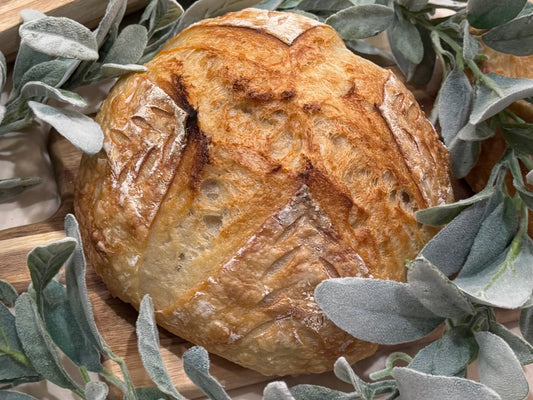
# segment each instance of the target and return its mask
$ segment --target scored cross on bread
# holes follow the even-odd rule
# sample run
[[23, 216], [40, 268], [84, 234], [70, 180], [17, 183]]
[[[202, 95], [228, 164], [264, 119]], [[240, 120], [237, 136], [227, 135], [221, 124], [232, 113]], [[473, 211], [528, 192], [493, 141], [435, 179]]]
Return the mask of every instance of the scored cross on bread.
[[159, 324], [176, 334], [230, 360], [270, 376], [328, 371], [340, 355], [353, 362], [371, 355], [377, 346], [351, 337], [328, 320], [314, 301], [314, 289], [323, 279], [356, 276], [400, 280], [405, 279], [405, 260], [415, 256], [436, 231], [417, 223], [414, 211], [452, 201], [447, 151], [408, 90], [389, 72], [351, 53], [332, 27], [299, 15], [250, 9], [195, 23], [171, 40], [141, 73], [131, 74], [117, 82], [97, 117], [106, 137], [102, 153], [82, 158], [75, 207], [88, 258], [113, 294], [137, 307], [145, 293], [152, 297]]

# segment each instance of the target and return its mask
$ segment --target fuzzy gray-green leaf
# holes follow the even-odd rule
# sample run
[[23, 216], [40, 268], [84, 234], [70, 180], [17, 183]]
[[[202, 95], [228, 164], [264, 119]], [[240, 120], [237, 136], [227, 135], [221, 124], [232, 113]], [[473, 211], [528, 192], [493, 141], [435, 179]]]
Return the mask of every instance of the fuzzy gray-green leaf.
[[16, 90], [20, 90], [22, 80], [24, 75], [33, 67], [40, 64], [50, 61], [51, 59], [49, 55], [36, 51], [25, 43], [21, 43], [18, 50], [13, 69], [13, 88]]
[[396, 2], [411, 11], [415, 12], [420, 11], [425, 8], [429, 0], [399, 0]]
[[527, 302], [531, 296], [533, 289], [533, 276], [532, 272], [533, 258], [533, 241], [526, 235], [520, 235], [515, 238], [510, 246], [493, 261], [465, 273], [461, 272], [454, 282], [465, 292], [474, 298], [480, 303], [503, 308], [515, 309]]
[[468, 123], [458, 132], [457, 137], [464, 141], [480, 141], [485, 140], [495, 135], [495, 131], [484, 121], [477, 125], [472, 125]]
[[128, 73], [133, 72], [143, 72], [147, 70], [145, 66], [137, 64], [117, 64], [107, 63], [102, 65], [101, 70], [102, 76], [106, 78], [115, 77]]
[[98, 59], [98, 46], [95, 36], [89, 29], [75, 21], [64, 17], [47, 17], [30, 21], [21, 25], [19, 32], [22, 41], [34, 49], [46, 54], [52, 56], [82, 60], [94, 60]]
[[0, 390], [0, 399], [5, 400], [37, 400], [36, 398], [28, 394], [20, 392], [16, 392], [4, 390]]
[[109, 51], [104, 59], [103, 63], [124, 64], [136, 64], [142, 56], [148, 40], [148, 36], [146, 28], [141, 25], [133, 24], [125, 27], [120, 33], [114, 42]]
[[7, 78], [7, 67], [6, 60], [4, 55], [0, 50], [0, 92], [2, 92]]
[[86, 262], [82, 246], [81, 236], [78, 228], [78, 224], [73, 214], [68, 214], [65, 218], [65, 232], [67, 236], [74, 239], [77, 243], [72, 255], [67, 262], [65, 266], [65, 276], [67, 287], [67, 293], [69, 304], [73, 311], [74, 316], [88, 342], [102, 354], [106, 355], [104, 341], [99, 332], [95, 322], [91, 304], [89, 298], [85, 279], [86, 267]]
[[14, 306], [15, 301], [18, 296], [18, 294], [15, 288], [8, 282], [4, 280], [0, 279], [0, 301], [10, 307]]
[[[451, 276], [460, 270], [468, 256], [475, 237], [481, 225], [484, 216], [490, 203], [486, 197], [481, 199], [463, 208], [458, 215], [442, 229], [425, 245], [420, 254], [434, 265], [446, 276]], [[451, 211], [455, 211], [455, 209], [442, 209], [443, 214], [446, 215]], [[449, 252], [450, 246], [454, 246], [454, 252]]]
[[41, 302], [41, 297], [44, 289], [48, 284], [56, 275], [60, 269], [73, 252], [77, 242], [71, 238], [64, 238], [45, 245], [41, 245], [37, 246], [31, 250], [27, 257], [27, 262], [34, 290], [35, 290], [38, 302]]
[[513, 20], [506, 24], [495, 28], [482, 35], [483, 42], [488, 46], [496, 50], [501, 52], [518, 56], [527, 56], [533, 54], [533, 15], [530, 14]]
[[[330, 1], [318, 0], [303, 0], [297, 5], [298, 9], [304, 10], [312, 12], [323, 11], [337, 11], [354, 6], [354, 2], [347, 0], [334, 0]], [[374, 3], [374, 0], [369, 2]]]
[[457, 318], [468, 314], [473, 315], [475, 311], [470, 301], [453, 282], [446, 277], [442, 272], [424, 257], [418, 257], [408, 264], [407, 273], [407, 280], [409, 284], [409, 289], [423, 305], [437, 315], [446, 318]]
[[193, 383], [195, 383], [210, 399], [217, 400], [231, 400], [219, 382], [209, 374], [209, 361], [208, 352], [203, 347], [195, 346], [186, 351], [182, 356], [184, 370]]
[[332, 389], [327, 387], [309, 384], [300, 384], [290, 388], [290, 392], [295, 400], [354, 400], [359, 398], [357, 392], [347, 393]]
[[100, 360], [100, 354], [97, 348], [91, 343], [86, 334], [79, 326], [69, 301], [66, 288], [60, 283], [55, 281], [51, 281], [43, 292], [43, 310], [42, 312], [48, 332], [53, 340], [64, 353], [77, 365], [93, 372], [102, 372], [103, 370]]
[[472, 380], [454, 377], [438, 376], [416, 371], [412, 369], [403, 367], [398, 367], [393, 370], [393, 375], [396, 379], [400, 393], [401, 398], [408, 400], [423, 400], [434, 399], [459, 400], [503, 400], [495, 391], [488, 387]]
[[517, 78], [512, 78], [493, 73], [484, 75], [491, 80], [497, 87], [500, 91], [501, 95], [495, 92], [492, 88], [481, 82], [476, 85], [474, 99], [474, 104], [469, 122], [474, 125], [476, 125], [485, 120], [495, 115], [506, 108], [514, 102], [525, 98], [533, 96], [533, 79]]
[[478, 161], [481, 150], [480, 142], [476, 141], [465, 141], [457, 137], [456, 136], [448, 146], [450, 153], [450, 158], [452, 170], [452, 174], [456, 179], [460, 179], [466, 177]]
[[455, 376], [468, 366], [477, 352], [477, 345], [475, 340], [473, 334], [464, 327], [454, 327], [444, 333], [441, 338], [431, 343], [417, 353], [408, 367], [417, 371], [433, 375]]
[[490, 332], [482, 331], [475, 334], [476, 340], [479, 346], [478, 359], [478, 372], [480, 382], [491, 388], [500, 395], [503, 400], [522, 400], [528, 395], [529, 389], [528, 383], [525, 377], [519, 361], [508, 344], [500, 337]]
[[16, 331], [16, 321], [15, 317], [3, 303], [0, 303], [0, 386], [3, 384], [14, 384], [38, 381], [43, 379], [33, 367], [25, 355], [23, 348]]
[[4, 200], [8, 198], [13, 197], [21, 193], [27, 189], [34, 186], [38, 185], [41, 181], [40, 177], [35, 176], [33, 177], [20, 177], [14, 178], [0, 179], [0, 201]]
[[424, 54], [424, 43], [417, 27], [404, 18], [401, 12], [395, 12], [394, 15], [392, 24], [387, 31], [387, 35], [390, 45], [393, 50], [393, 54], [397, 51], [413, 64], [418, 64], [422, 61]]
[[282, 381], [275, 381], [267, 384], [264, 389], [263, 396], [263, 400], [296, 400], [290, 391], [286, 383]]
[[61, 102], [69, 104], [76, 107], [84, 107], [88, 104], [83, 97], [74, 92], [53, 87], [43, 82], [37, 81], [29, 81], [21, 88], [21, 97], [26, 99], [35, 98], [41, 98], [54, 99]]
[[57, 131], [71, 142], [76, 147], [88, 154], [95, 154], [100, 151], [103, 144], [103, 133], [99, 125], [89, 117], [77, 111], [56, 108], [38, 102], [30, 101], [28, 104], [36, 116], [54, 127]]
[[136, 330], [138, 341], [138, 348], [141, 359], [145, 369], [152, 380], [160, 390], [175, 399], [182, 400], [186, 400], [176, 389], [164, 364], [160, 351], [159, 333], [157, 327], [154, 316], [154, 311], [151, 298], [146, 295], [142, 300], [139, 309], [139, 313], [136, 325]]
[[339, 278], [322, 281], [315, 290], [315, 297], [317, 302], [329, 319], [346, 332], [360, 339], [382, 344], [395, 344], [409, 342], [425, 336], [435, 329], [444, 320], [425, 308], [409, 290], [407, 284], [398, 282], [363, 278]]
[[36, 371], [45, 378], [50, 381], [61, 387], [69, 389], [79, 393], [81, 388], [72, 380], [62, 365], [61, 356], [51, 338], [47, 332], [43, 321], [40, 316], [34, 301], [29, 293], [22, 293], [18, 298], [15, 305], [16, 321], [16, 329], [25, 353], [31, 361]]
[[458, 133], [468, 120], [472, 106], [473, 94], [473, 89], [468, 78], [462, 69], [456, 67], [447, 76], [440, 90], [439, 95], [438, 107], [439, 119], [443, 140], [446, 145], [450, 145]]
[[520, 331], [525, 340], [530, 344], [533, 344], [533, 306], [522, 309], [520, 317], [520, 324], [519, 322]]
[[91, 381], [86, 384], [85, 388], [85, 392], [86, 400], [106, 400], [109, 390], [108, 386], [103, 382]]
[[533, 124], [529, 123], [514, 124], [506, 123], [500, 124], [503, 136], [506, 140], [507, 144], [511, 146], [517, 153], [533, 154]]
[[252, 7], [260, 2], [260, 0], [229, 0], [222, 3], [218, 0], [198, 0], [192, 4], [189, 8], [187, 8], [181, 17], [177, 27], [177, 32], [181, 31], [193, 23], [194, 23], [206, 18], [210, 18], [222, 15], [228, 12], [235, 11], [248, 7]]
[[334, 28], [344, 40], [353, 40], [362, 39], [374, 36], [387, 29], [392, 23], [394, 14], [392, 8], [381, 5], [373, 4], [367, 5], [358, 5], [341, 10], [327, 18], [325, 22]]
[[519, 361], [521, 365], [527, 365], [533, 363], [533, 346], [525, 340], [519, 336], [514, 333], [506, 327], [495, 320], [491, 320], [489, 323], [489, 331], [503, 339], [510, 347]]
[[467, 18], [469, 22], [474, 28], [483, 29], [489, 29], [503, 24], [510, 21], [518, 15], [524, 7], [527, 1], [528, 0], [508, 0], [504, 1], [498, 0], [469, 0], [467, 7]]
[[51, 86], [57, 86], [63, 79], [68, 71], [72, 61], [70, 60], [55, 59], [55, 60], [46, 61], [33, 66], [27, 71], [24, 74], [17, 85], [20, 89], [27, 83], [31, 81], [38, 81]]
[[127, 4], [127, 0], [110, 0], [107, 5], [105, 13], [103, 17], [100, 21], [98, 26], [95, 32], [95, 36], [98, 47], [102, 46], [106, 37], [111, 30], [118, 29], [119, 24], [122, 20], [126, 10]]
[[516, 207], [512, 199], [507, 196], [494, 196], [488, 205], [486, 211], [485, 216], [481, 218], [482, 222], [478, 231], [474, 236], [474, 240], [470, 247], [470, 251], [461, 271], [459, 277], [472, 275], [480, 271], [483, 265], [486, 265], [502, 254], [509, 245], [515, 236], [519, 226], [518, 216]]

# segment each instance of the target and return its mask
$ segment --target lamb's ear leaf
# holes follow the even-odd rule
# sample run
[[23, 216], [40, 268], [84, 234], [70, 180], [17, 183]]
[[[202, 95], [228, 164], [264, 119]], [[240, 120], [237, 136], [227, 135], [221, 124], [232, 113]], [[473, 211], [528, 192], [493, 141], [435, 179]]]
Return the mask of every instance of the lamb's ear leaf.
[[466, 314], [470, 315], [474, 315], [475, 309], [467, 296], [449, 279], [435, 266], [429, 261], [423, 257], [419, 257], [409, 263], [407, 267], [407, 280], [409, 284], [409, 289], [423, 305], [437, 315], [446, 318], [458, 318]]
[[57, 131], [71, 142], [75, 146], [87, 154], [95, 154], [99, 152], [103, 144], [103, 133], [101, 128], [94, 120], [78, 111], [56, 108], [39, 102], [31, 101], [28, 103], [35, 116], [53, 126]]
[[409, 368], [422, 372], [434, 375], [452, 376], [456, 376], [468, 366], [477, 352], [477, 344], [472, 333], [467, 329], [463, 327], [456, 327], [449, 330], [439, 339], [431, 343], [417, 353], [409, 365]]
[[397, 382], [400, 394], [405, 399], [433, 399], [442, 398], [442, 394], [445, 393], [447, 399], [476, 400], [482, 399], [487, 400], [503, 400], [494, 390], [489, 387], [475, 381], [463, 378], [434, 375], [421, 372], [405, 367], [396, 367], [393, 371], [393, 375]]
[[25, 353], [30, 360], [37, 372], [45, 378], [59, 386], [65, 388], [78, 392], [82, 392], [81, 388], [72, 379], [64, 368], [62, 364], [60, 352], [47, 331], [44, 322], [41, 317], [36, 304], [30, 293], [26, 292], [20, 295], [15, 303], [16, 323], [16, 329]]
[[444, 319], [436, 315], [423, 306], [421, 302], [409, 291], [407, 283], [366, 278], [337, 278], [323, 281], [315, 288], [315, 297], [317, 302], [329, 319], [342, 329], [359, 339], [382, 344], [397, 344], [413, 341], [425, 336], [435, 329]]
[[98, 47], [95, 35], [87, 28], [81, 24], [71, 19], [64, 17], [48, 17], [33, 20], [23, 23], [19, 30], [21, 41], [36, 50], [50, 56], [81, 60], [97, 60], [99, 56], [98, 51]]
[[182, 356], [184, 369], [187, 375], [210, 399], [219, 400], [231, 400], [230, 398], [222, 386], [214, 377], [210, 375], [209, 370], [210, 363], [208, 353], [203, 347], [195, 346], [187, 350]]
[[136, 331], [138, 339], [138, 347], [142, 362], [148, 374], [152, 380], [162, 392], [177, 400], [186, 400], [176, 389], [164, 364], [160, 351], [159, 333], [154, 315], [154, 310], [151, 298], [146, 294], [142, 300], [139, 309], [139, 313], [136, 324]]
[[497, 0], [469, 0], [467, 6], [467, 17], [468, 21], [474, 28], [481, 29], [490, 29], [510, 21], [517, 16], [518, 16], [526, 4], [528, 0], [508, 0], [504, 2]]
[[358, 5], [343, 9], [328, 17], [325, 22], [336, 30], [344, 40], [354, 40], [372, 37], [386, 30], [392, 23], [394, 15], [392, 8], [386, 6], [374, 4]]
[[290, 391], [285, 382], [281, 381], [275, 381], [267, 384], [264, 390], [263, 395], [263, 400], [296, 400]]
[[176, 30], [179, 32], [194, 23], [203, 19], [219, 16], [228, 12], [241, 10], [242, 8], [252, 7], [260, 2], [260, 0], [237, 0], [230, 2], [224, 2], [221, 7], [221, 3], [220, 0], [198, 0], [185, 10], [181, 17]]
[[478, 367], [478, 371], [480, 382], [491, 388], [503, 398], [511, 400], [519, 400], [523, 399], [528, 395], [529, 387], [521, 365], [511, 348], [502, 338], [488, 331], [476, 332], [475, 337], [479, 346], [479, 350], [477, 359]]

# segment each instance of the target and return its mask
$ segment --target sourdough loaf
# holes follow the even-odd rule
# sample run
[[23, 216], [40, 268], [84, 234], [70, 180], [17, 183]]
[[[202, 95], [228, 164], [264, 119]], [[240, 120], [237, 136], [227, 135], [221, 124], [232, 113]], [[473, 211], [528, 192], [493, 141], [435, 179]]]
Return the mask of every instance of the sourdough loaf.
[[249, 9], [193, 24], [168, 43], [147, 66], [147, 72], [128, 75], [116, 84], [96, 117], [105, 132], [105, 146], [97, 156], [83, 156], [78, 179], [75, 207], [88, 259], [114, 295], [137, 307], [145, 293], [152, 297], [159, 325], [234, 362], [271, 376], [328, 371], [340, 355], [353, 362], [373, 354], [377, 346], [351, 337], [332, 324], [314, 301], [314, 287], [324, 279], [351, 276], [404, 280], [406, 259], [413, 258], [435, 232], [417, 223], [413, 215], [416, 210], [452, 201], [447, 152], [411, 95], [392, 73], [352, 54], [331, 27], [299, 15]]

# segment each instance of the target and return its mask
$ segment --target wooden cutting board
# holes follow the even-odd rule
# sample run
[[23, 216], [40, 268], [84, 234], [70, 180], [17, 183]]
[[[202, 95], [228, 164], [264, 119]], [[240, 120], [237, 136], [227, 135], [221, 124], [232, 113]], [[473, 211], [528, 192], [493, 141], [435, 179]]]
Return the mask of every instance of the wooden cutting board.
[[[30, 282], [30, 277], [26, 262], [27, 253], [36, 246], [64, 237], [63, 221], [66, 214], [72, 212], [73, 196], [72, 188], [81, 153], [56, 133], [50, 140], [50, 151], [55, 170], [61, 198], [61, 206], [54, 216], [43, 222], [0, 231], [0, 278], [8, 281], [13, 284], [19, 293], [26, 290]], [[97, 325], [104, 338], [114, 352], [125, 360], [127, 364], [136, 386], [154, 386], [145, 372], [138, 354], [135, 331], [135, 324], [137, 313], [132, 307], [111, 296], [102, 282], [89, 265], [86, 279]], [[180, 393], [191, 399], [202, 397], [202, 393], [190, 382], [183, 370], [180, 356], [192, 345], [160, 328], [160, 339], [163, 358], [172, 378]], [[217, 356], [211, 356], [211, 372], [228, 389], [239, 388], [268, 380], [269, 379], [257, 373], [231, 363]], [[119, 376], [121, 371], [115, 363], [107, 361], [106, 366]]]

